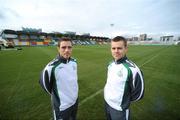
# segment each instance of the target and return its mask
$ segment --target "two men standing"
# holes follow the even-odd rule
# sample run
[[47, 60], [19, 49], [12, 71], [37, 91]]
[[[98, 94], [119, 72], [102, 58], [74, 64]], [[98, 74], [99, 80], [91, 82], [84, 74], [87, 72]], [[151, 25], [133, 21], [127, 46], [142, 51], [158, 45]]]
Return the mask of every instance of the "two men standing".
[[[107, 120], [130, 120], [130, 114], [129, 107], [131, 102], [140, 100], [143, 96], [144, 92], [144, 83], [143, 76], [141, 71], [136, 64], [131, 61], [126, 57], [127, 49], [127, 41], [124, 37], [118, 36], [111, 40], [111, 52], [114, 59], [108, 66], [107, 81], [104, 90], [105, 107]], [[69, 120], [76, 120], [76, 117], [78, 105], [78, 97], [77, 68], [77, 64], [75, 59], [71, 58], [72, 48], [72, 43], [71, 39], [67, 38], [62, 38], [58, 43], [58, 47], [59, 55], [55, 59], [48, 63], [42, 72], [40, 83], [44, 90], [51, 95], [52, 106], [53, 106], [54, 119]]]

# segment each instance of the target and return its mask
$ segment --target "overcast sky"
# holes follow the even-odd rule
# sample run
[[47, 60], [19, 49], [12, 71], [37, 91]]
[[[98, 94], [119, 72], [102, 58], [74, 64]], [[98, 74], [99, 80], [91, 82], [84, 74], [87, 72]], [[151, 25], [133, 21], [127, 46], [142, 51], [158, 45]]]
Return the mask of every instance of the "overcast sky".
[[8, 29], [21, 30], [21, 27], [36, 28], [42, 28], [43, 32], [47, 32], [58, 31], [58, 32], [71, 31], [78, 33], [76, 34], [86, 33], [90, 33], [91, 35], [112, 37], [118, 35], [135, 35], [143, 33], [152, 34], [166, 34], [164, 35], [172, 34], [176, 34], [180, 33], [180, 0], [0, 0], [0, 29]]

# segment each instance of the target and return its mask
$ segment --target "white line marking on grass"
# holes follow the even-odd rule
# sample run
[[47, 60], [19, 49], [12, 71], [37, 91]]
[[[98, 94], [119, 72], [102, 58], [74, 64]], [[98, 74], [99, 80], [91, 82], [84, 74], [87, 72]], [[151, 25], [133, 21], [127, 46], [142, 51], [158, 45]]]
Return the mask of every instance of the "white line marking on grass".
[[101, 89], [91, 95], [82, 100], [79, 104], [79, 106], [80, 106], [92, 98], [93, 98], [97, 95], [101, 93], [103, 90], [104, 89]]
[[138, 67], [141, 67], [148, 63], [158, 56], [160, 54], [158, 54], [152, 57], [141, 65]]
[[[79, 106], [80, 106], [85, 103], [89, 100], [93, 98], [97, 95], [101, 93], [101, 91], [102, 93], [104, 88], [101, 89], [89, 96], [82, 100], [79, 104]], [[148, 63], [158, 56], [160, 54], [158, 54], [152, 57], [141, 65], [139, 66], [141, 67]]]

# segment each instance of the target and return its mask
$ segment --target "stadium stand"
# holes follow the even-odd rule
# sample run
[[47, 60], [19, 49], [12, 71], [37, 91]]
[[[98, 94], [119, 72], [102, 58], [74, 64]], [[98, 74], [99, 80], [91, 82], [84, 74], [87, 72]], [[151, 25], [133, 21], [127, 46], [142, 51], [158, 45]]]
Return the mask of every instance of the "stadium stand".
[[17, 38], [17, 36], [16, 31], [7, 29], [2, 31], [1, 31], [0, 35], [0, 39], [1, 43], [0, 42], [1, 47], [10, 48], [14, 48], [15, 45], [14, 40], [18, 39]]
[[42, 32], [42, 30], [40, 29], [24, 28], [23, 27], [21, 31], [7, 30], [9, 29], [3, 30], [1, 35], [8, 43], [12, 43], [14, 47], [15, 46], [44, 46], [53, 45], [57, 45], [57, 41], [62, 37], [69, 37], [73, 40], [73, 44], [76, 45], [88, 45], [103, 44], [107, 44], [108, 41], [109, 43], [109, 38], [105, 37], [90, 36], [90, 34], [77, 35], [75, 32], [70, 32], [62, 33], [58, 32], [48, 33]]

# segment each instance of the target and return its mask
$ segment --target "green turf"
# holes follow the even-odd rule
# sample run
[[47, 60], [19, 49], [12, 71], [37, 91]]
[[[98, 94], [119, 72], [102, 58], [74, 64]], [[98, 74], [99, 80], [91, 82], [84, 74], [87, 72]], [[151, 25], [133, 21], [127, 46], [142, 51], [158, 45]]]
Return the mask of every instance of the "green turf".
[[[17, 51], [0, 51], [0, 88], [0, 119], [10, 119], [8, 120], [17, 119], [21, 120], [24, 119], [32, 120], [37, 119], [48, 120], [52, 119], [52, 115], [50, 101], [50, 96], [43, 91], [38, 83], [40, 74], [40, 72], [46, 64], [56, 56], [57, 52], [56, 47], [24, 47], [23, 50]], [[180, 119], [180, 93], [179, 95], [180, 87], [180, 62], [180, 46], [129, 46], [128, 57], [136, 63], [143, 70], [145, 81], [145, 95], [142, 101], [131, 104], [132, 120], [176, 120]], [[74, 46], [73, 55], [78, 60], [79, 90], [79, 100], [80, 104], [78, 111], [78, 120], [105, 120], [104, 105], [103, 94], [102, 90], [106, 81], [106, 75], [107, 65], [111, 59], [110, 47], [106, 45], [102, 46]], [[80, 103], [85, 100], [86, 102]], [[98, 93], [95, 96], [94, 93]]]

